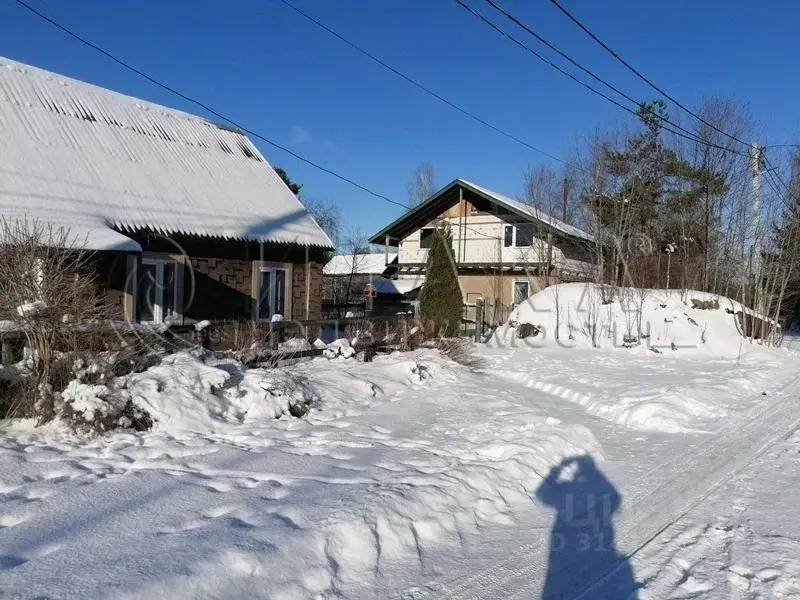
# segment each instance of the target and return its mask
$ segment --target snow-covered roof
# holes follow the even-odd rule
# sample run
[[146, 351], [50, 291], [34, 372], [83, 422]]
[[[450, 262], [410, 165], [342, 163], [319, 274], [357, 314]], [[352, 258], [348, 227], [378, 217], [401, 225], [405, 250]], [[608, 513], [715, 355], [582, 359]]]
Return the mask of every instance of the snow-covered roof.
[[323, 275], [348, 275], [352, 274], [365, 275], [381, 275], [386, 269], [387, 265], [392, 263], [397, 260], [397, 253], [388, 253], [388, 263], [385, 253], [365, 253], [363, 254], [357, 254], [337, 255], [332, 257], [329, 262], [324, 265], [323, 270]]
[[424, 275], [412, 278], [387, 279], [375, 280], [373, 283], [379, 293], [390, 294], [405, 294], [421, 287], [424, 283]]
[[289, 243], [330, 248], [334, 245], [249, 139], [241, 133], [193, 115], [125, 95], [0, 57], [0, 182], [0, 216], [12, 219], [27, 219], [66, 228], [93, 249], [140, 250], [138, 244], [124, 235], [125, 231], [148, 228], [166, 234], [188, 234], [233, 239]]
[[453, 202], [453, 191], [459, 187], [470, 191], [524, 218], [530, 218], [545, 224], [557, 231], [569, 236], [591, 242], [595, 241], [594, 237], [590, 234], [579, 228], [564, 222], [532, 206], [493, 191], [463, 179], [456, 179], [430, 196], [420, 204], [410, 209], [394, 221], [372, 236], [369, 241], [374, 244], [385, 244], [385, 235], [389, 235], [397, 241], [399, 234], [409, 232], [420, 220], [428, 222], [438, 216], [444, 202]]

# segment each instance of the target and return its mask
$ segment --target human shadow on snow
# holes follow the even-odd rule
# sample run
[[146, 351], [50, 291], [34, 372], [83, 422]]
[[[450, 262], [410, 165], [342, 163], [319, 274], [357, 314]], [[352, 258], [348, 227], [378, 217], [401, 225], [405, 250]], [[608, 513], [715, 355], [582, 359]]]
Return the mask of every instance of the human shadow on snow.
[[638, 598], [637, 585], [629, 559], [616, 551], [612, 518], [621, 506], [622, 496], [600, 470], [590, 455], [569, 457], [552, 469], [536, 491], [537, 500], [557, 511], [551, 532], [547, 572], [542, 593], [541, 600], [624, 600]]

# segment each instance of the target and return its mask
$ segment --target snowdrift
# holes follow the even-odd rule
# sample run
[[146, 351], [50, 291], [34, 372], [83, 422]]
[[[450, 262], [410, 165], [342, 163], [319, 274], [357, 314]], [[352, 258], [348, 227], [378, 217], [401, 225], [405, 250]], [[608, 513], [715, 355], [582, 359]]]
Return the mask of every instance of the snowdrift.
[[[117, 432], [102, 438], [21, 439], [0, 448], [0, 490], [12, 490], [19, 498], [40, 497], [35, 514], [24, 503], [12, 508], [6, 521], [20, 523], [4, 530], [5, 553], [25, 561], [0, 573], [0, 586], [42, 596], [106, 597], [108, 589], [87, 590], [86, 582], [105, 585], [102, 573], [114, 572], [114, 594], [135, 598], [259, 598], [385, 597], [386, 574], [426, 568], [422, 563], [439, 551], [457, 552], [465, 537], [487, 527], [515, 524], [518, 510], [530, 509], [532, 493], [552, 466], [567, 457], [588, 454], [599, 460], [603, 457], [599, 442], [586, 426], [562, 420], [536, 406], [519, 404], [520, 386], [455, 364], [434, 349], [378, 356], [370, 363], [343, 358], [319, 358], [276, 369], [245, 369], [241, 364], [199, 352], [180, 352], [143, 372], [125, 376], [125, 392], [154, 418], [153, 431], [142, 433]], [[97, 408], [89, 396], [99, 388], [76, 389], [74, 402], [88, 410]], [[292, 401], [310, 401], [310, 411], [301, 419], [286, 413]], [[37, 552], [39, 539], [58, 540], [60, 545]], [[69, 536], [63, 537], [63, 523], [72, 523]]]
[[495, 330], [486, 350], [501, 362], [493, 372], [527, 387], [580, 406], [593, 415], [630, 428], [662, 432], [713, 431], [730, 411], [732, 393], [739, 391], [756, 401], [781, 378], [771, 369], [787, 361], [788, 351], [750, 343], [741, 333], [737, 312], [749, 310], [731, 299], [691, 290], [605, 289], [593, 284], [573, 283], [554, 286], [532, 295], [512, 312], [506, 324]]
[[[639, 347], [658, 353], [681, 351], [701, 352], [727, 358], [740, 355], [745, 343], [736, 314], [741, 311], [751, 315], [750, 310], [731, 298], [692, 290], [664, 290], [629, 288], [615, 288], [588, 283], [567, 283], [550, 287], [531, 296], [511, 313], [507, 322], [495, 331], [490, 341], [491, 345], [523, 344], [531, 346], [556, 345], [571, 347]], [[524, 324], [533, 325], [534, 336], [523, 328]]]
[[285, 416], [307, 416], [313, 420], [342, 416], [355, 407], [362, 408], [374, 403], [376, 396], [394, 393], [414, 383], [439, 376], [451, 368], [448, 360], [435, 351], [421, 351], [393, 357], [389, 361], [379, 359], [373, 364], [360, 363], [353, 359], [354, 352], [339, 352], [353, 349], [346, 340], [339, 340], [328, 347], [333, 349], [327, 359], [318, 359], [285, 367], [251, 368], [232, 358], [215, 358], [213, 354], [199, 349], [182, 351], [162, 358], [159, 363], [139, 373], [133, 373], [99, 385], [84, 383], [77, 379], [70, 382], [62, 395], [62, 402], [69, 405], [71, 413], [81, 413], [88, 422], [99, 414], [110, 411], [113, 405], [130, 401], [137, 410], [145, 411], [152, 418], [154, 431], [179, 435], [188, 433], [203, 434], [228, 430], [233, 426], [259, 424]]

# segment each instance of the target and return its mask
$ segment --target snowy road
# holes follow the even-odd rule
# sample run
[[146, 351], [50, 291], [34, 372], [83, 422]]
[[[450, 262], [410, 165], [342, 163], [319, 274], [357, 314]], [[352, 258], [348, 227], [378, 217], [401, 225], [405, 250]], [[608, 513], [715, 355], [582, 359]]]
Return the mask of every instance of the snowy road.
[[[626, 556], [634, 559], [652, 545], [658, 546], [674, 524], [685, 517], [719, 490], [720, 486], [736, 478], [782, 441], [792, 436], [800, 426], [800, 377], [792, 380], [728, 422], [724, 427], [703, 441], [687, 447], [684, 452], [650, 468], [636, 483], [639, 493], [626, 502], [627, 507], [616, 521], [617, 548]], [[524, 599], [540, 597], [542, 583], [547, 565], [548, 542], [545, 534], [539, 539], [520, 547], [509, 556], [473, 574], [429, 583], [427, 590], [416, 587], [401, 594], [399, 598], [493, 599], [497, 598]], [[584, 555], [575, 555], [574, 564], [564, 567], [563, 598], [568, 599], [615, 597], [604, 587], [614, 574], [612, 570], [596, 571]], [[643, 598], [673, 597], [646, 588], [662, 576], [662, 572], [644, 568], [638, 583], [646, 590], [641, 593]]]
[[[26, 598], [375, 599], [538, 599], [554, 568], [551, 543], [558, 519], [540, 494], [543, 479], [567, 457], [592, 457], [598, 481], [605, 481], [622, 503], [613, 520], [615, 548], [639, 585], [641, 600], [800, 598], [800, 522], [793, 515], [792, 495], [800, 491], [800, 436], [792, 433], [800, 422], [798, 358], [785, 351], [758, 349], [731, 357], [700, 354], [657, 355], [645, 349], [478, 348], [483, 368], [471, 371], [427, 350], [380, 357], [373, 363], [317, 359], [280, 371], [238, 373], [234, 365], [182, 356], [141, 375], [128, 389], [147, 390], [153, 410], [161, 410], [162, 428], [145, 434], [118, 433], [102, 438], [81, 438], [62, 431], [7, 430], [0, 438], [0, 592]], [[616, 598], [608, 553], [568, 553], [555, 570], [561, 598]], [[284, 387], [298, 382], [321, 401], [305, 419], [276, 418], [257, 396], [262, 375]]]

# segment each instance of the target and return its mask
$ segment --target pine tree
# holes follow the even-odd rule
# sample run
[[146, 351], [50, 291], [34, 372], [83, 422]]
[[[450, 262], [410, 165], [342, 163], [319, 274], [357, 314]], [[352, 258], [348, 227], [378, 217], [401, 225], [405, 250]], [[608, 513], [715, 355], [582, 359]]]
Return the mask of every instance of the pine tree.
[[727, 190], [725, 174], [715, 170], [705, 159], [694, 165], [674, 149], [667, 146], [662, 139], [662, 124], [668, 117], [665, 103], [659, 100], [642, 104], [639, 109], [640, 131], [626, 139], [622, 149], [606, 146], [603, 151], [603, 165], [613, 184], [610, 193], [590, 195], [590, 205], [601, 226], [617, 244], [613, 258], [616, 270], [615, 281], [619, 282], [620, 267], [627, 265], [628, 273], [640, 271], [638, 286], [659, 285], [657, 263], [651, 258], [673, 243], [679, 248], [682, 268], [682, 285], [688, 285], [688, 273], [697, 267], [701, 256], [706, 256], [699, 268], [705, 268], [712, 239], [712, 202]]
[[452, 251], [452, 237], [448, 229], [441, 227], [436, 227], [433, 233], [431, 247], [429, 251], [426, 267], [426, 277], [420, 296], [420, 316], [427, 322], [432, 323], [436, 334], [443, 337], [450, 337], [458, 334], [463, 310], [463, 302]]
[[283, 168], [279, 167], [275, 167], [274, 170], [279, 177], [280, 177], [290, 190], [294, 194], [299, 197], [300, 195], [300, 191], [303, 186], [295, 182], [288, 176], [287, 172]]

